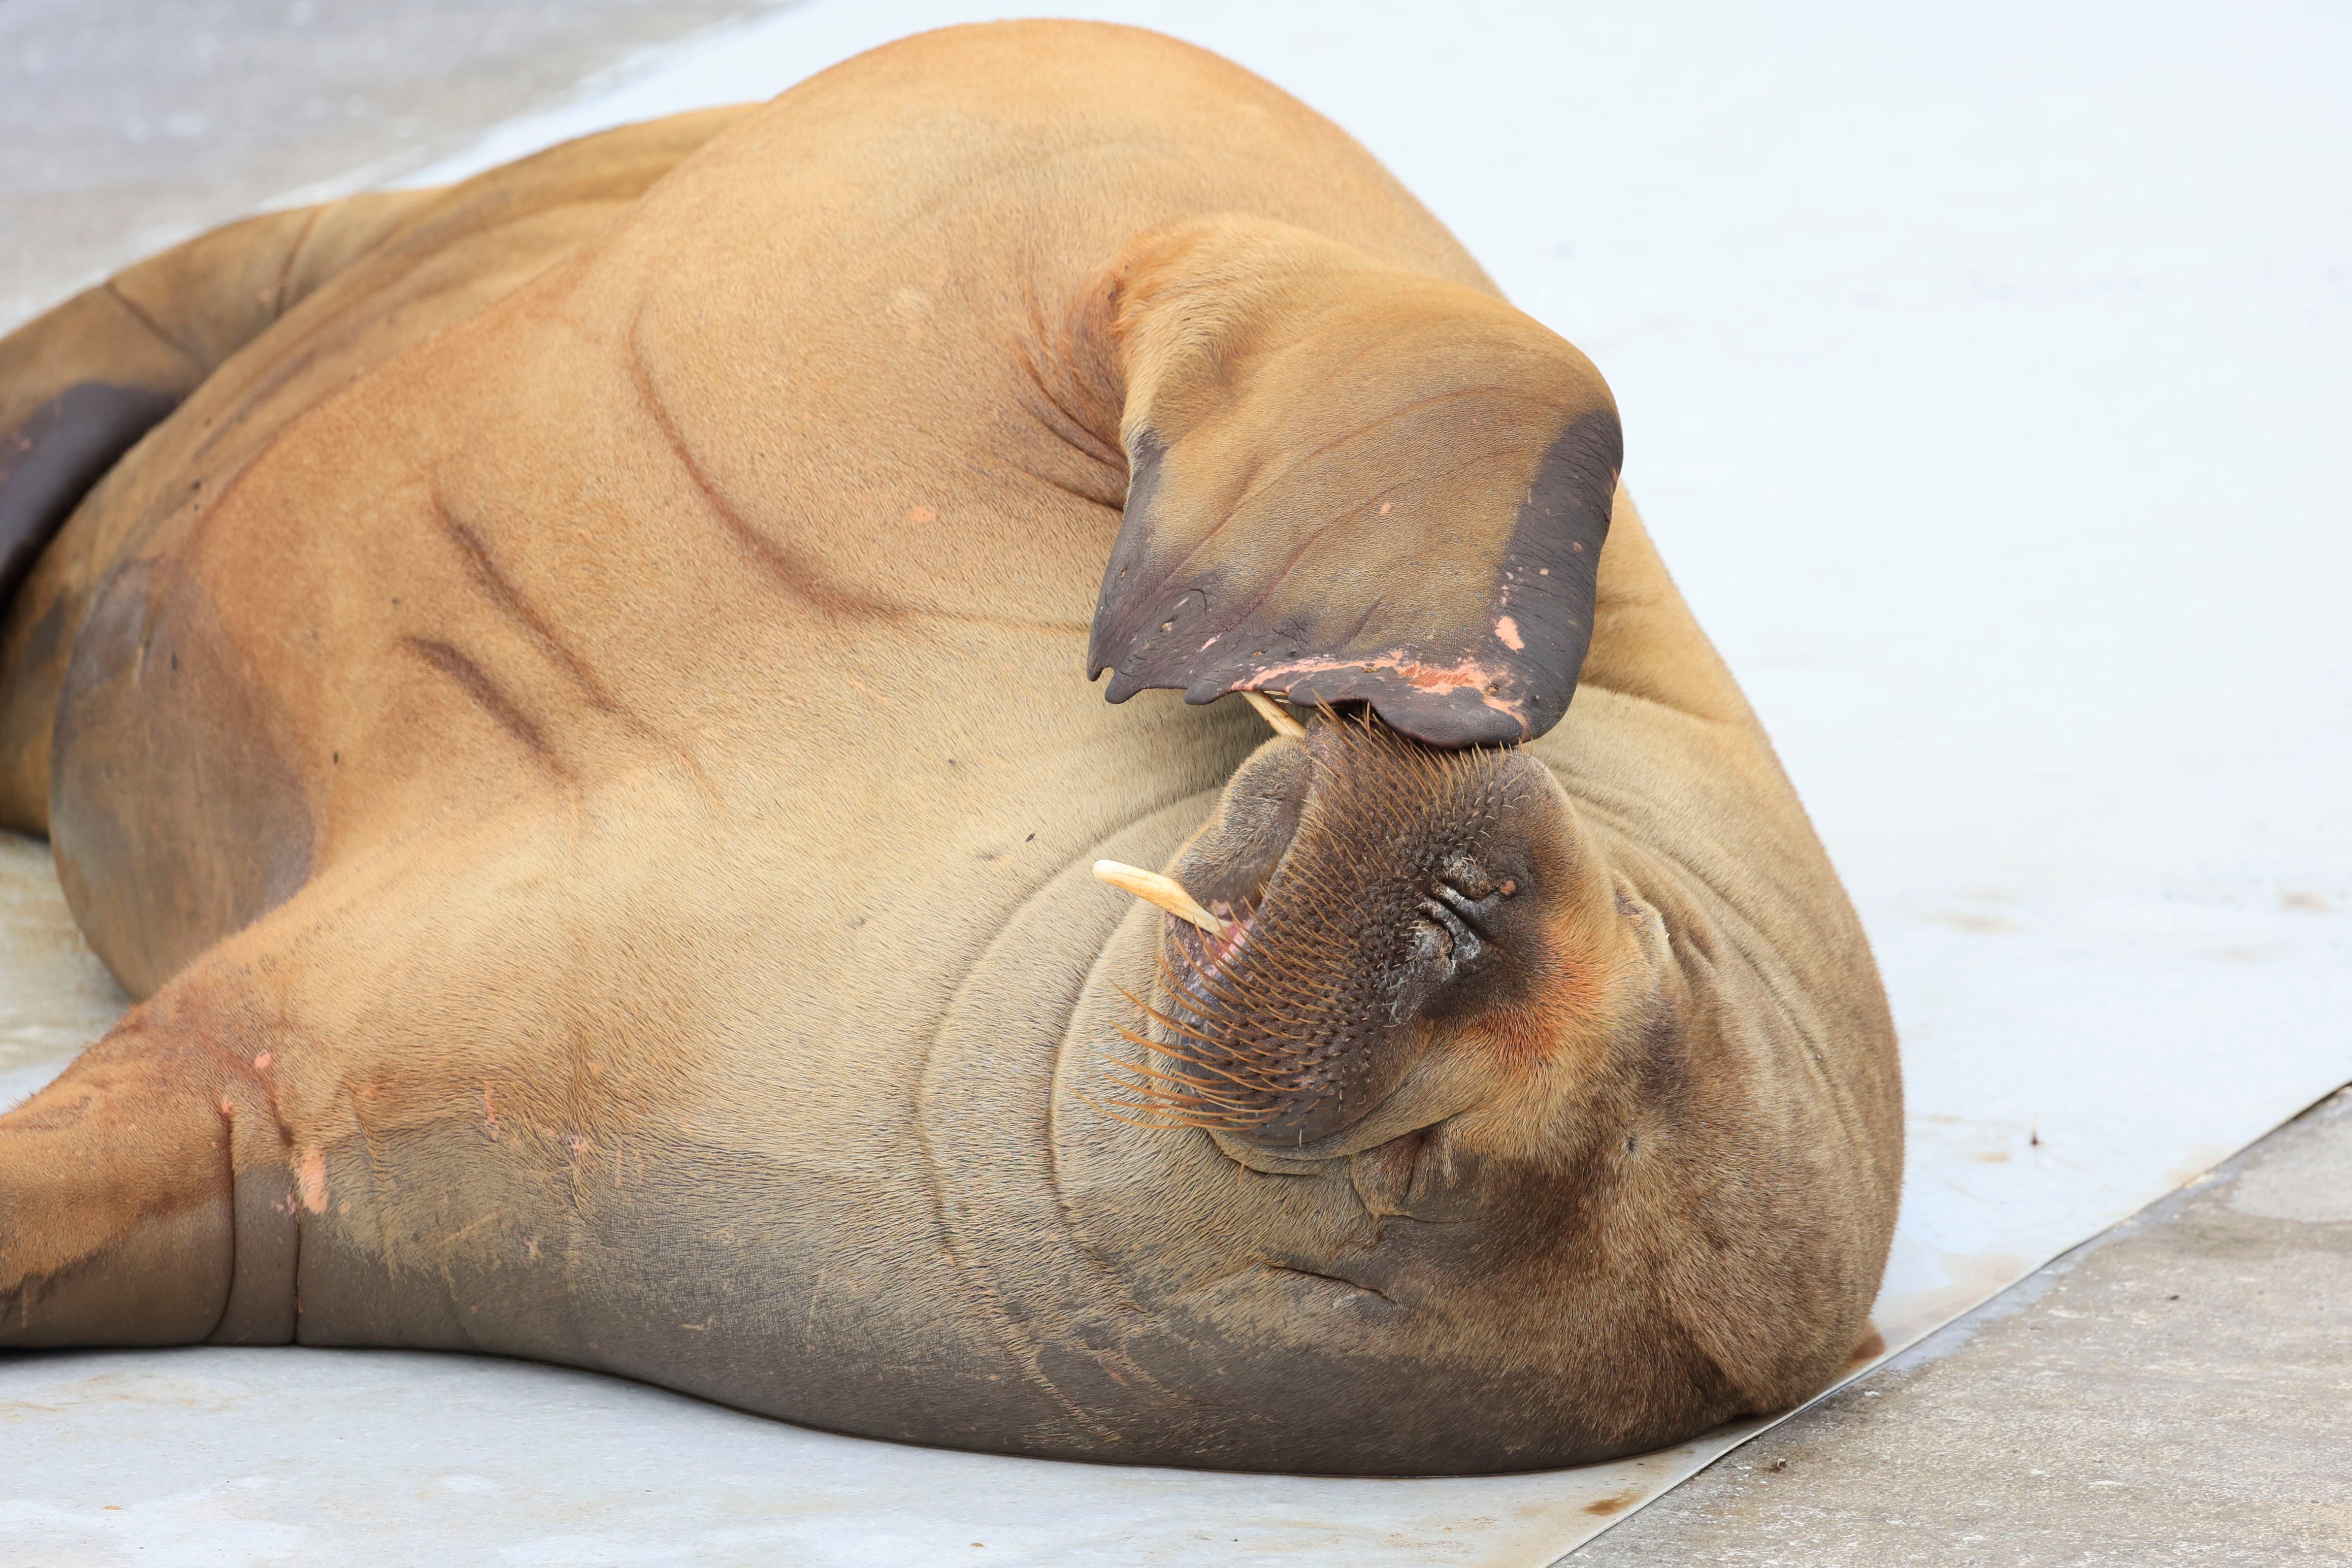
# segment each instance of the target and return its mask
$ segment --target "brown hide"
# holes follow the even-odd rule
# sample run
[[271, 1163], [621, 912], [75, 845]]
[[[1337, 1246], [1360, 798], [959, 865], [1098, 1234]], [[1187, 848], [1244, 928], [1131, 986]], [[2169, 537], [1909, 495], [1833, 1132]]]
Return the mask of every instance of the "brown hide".
[[[1818, 1388], [1864, 1333], [1900, 1188], [1899, 1097], [1892, 1032], [1860, 929], [1764, 737], [1616, 488], [1615, 411], [1578, 353], [1507, 305], [1448, 234], [1342, 132], [1231, 64], [1145, 32], [1029, 22], [923, 35], [825, 72], [768, 105], [614, 132], [383, 209], [297, 303], [237, 315], [213, 284], [288, 268], [284, 221], [172, 252], [143, 299], [201, 378], [86, 296], [0, 347], [29, 409], [90, 380], [186, 396], [75, 510], [0, 627], [0, 711], [13, 819], [50, 828], [77, 918], [145, 1005], [0, 1130], [0, 1339], [34, 1344], [239, 1339], [481, 1349], [615, 1371], [817, 1426], [904, 1440], [1091, 1459], [1367, 1473], [1524, 1469], [1640, 1449]], [[1097, 858], [1179, 869], [1230, 909], [1228, 966], [1374, 1061], [1297, 1083], [1371, 1086], [1282, 1121], [1200, 1115], [1197, 1076], [1286, 1035], [1255, 1024], [1182, 1060], [1182, 931], [1087, 875]], [[1388, 728], [1356, 709], [1271, 741], [1234, 688], [1369, 707]], [[1172, 1060], [1181, 1125], [1138, 1126], [1120, 1086]], [[1490, 759], [1425, 748], [1528, 738]], [[1423, 787], [1476, 765], [1494, 787]], [[1334, 922], [1386, 897], [1395, 921]]]

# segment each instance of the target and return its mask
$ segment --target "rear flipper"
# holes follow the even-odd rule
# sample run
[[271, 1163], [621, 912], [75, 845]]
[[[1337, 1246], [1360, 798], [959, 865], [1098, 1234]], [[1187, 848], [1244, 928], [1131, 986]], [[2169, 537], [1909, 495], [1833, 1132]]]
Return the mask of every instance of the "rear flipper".
[[5, 614], [42, 552], [86, 495], [128, 451], [229, 356], [258, 336], [289, 309], [376, 246], [436, 191], [365, 195], [326, 205], [268, 215], [223, 227], [142, 261], [0, 339], [0, 625], [10, 633], [0, 643], [0, 826], [46, 832], [46, 733], [55, 693], [32, 666], [54, 665], [61, 630], [8, 625]]
[[373, 194], [325, 205], [271, 214], [223, 227], [147, 259], [68, 300], [0, 341], [0, 608], [9, 599], [46, 542], [99, 477], [226, 359], [390, 232], [402, 218], [435, 192]]
[[[372, 195], [232, 225], [139, 264], [0, 341], [0, 826], [47, 832], [50, 739], [67, 666], [83, 623], [114, 567], [199, 512], [205, 481], [225, 482], [289, 419], [408, 346], [486, 306], [599, 232], [658, 179], [746, 112], [731, 106], [609, 132], [565, 144], [446, 189]], [[142, 433], [209, 380], [200, 401], [132, 453]]]
[[133, 1011], [49, 1087], [0, 1120], [0, 1347], [289, 1342], [294, 1335], [299, 1194], [267, 1083], [268, 1055], [243, 1057], [246, 1032], [206, 1008], [182, 984]]

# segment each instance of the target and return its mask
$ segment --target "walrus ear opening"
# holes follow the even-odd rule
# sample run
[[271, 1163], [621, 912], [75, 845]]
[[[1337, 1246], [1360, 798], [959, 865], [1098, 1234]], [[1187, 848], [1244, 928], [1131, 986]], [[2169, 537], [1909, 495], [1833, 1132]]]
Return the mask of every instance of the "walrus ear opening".
[[1381, 265], [1329, 239], [1276, 225], [1227, 218], [1158, 236], [1118, 270], [1116, 312], [1128, 397], [1121, 428], [1130, 473], [1123, 523], [1106, 569], [1090, 640], [1089, 675], [1110, 671], [1109, 701], [1151, 688], [1180, 688], [1196, 704], [1244, 689], [1284, 693], [1297, 705], [1366, 703], [1394, 729], [1435, 746], [1512, 743], [1544, 733], [1564, 715], [1590, 641], [1597, 568], [1622, 457], [1617, 414], [1604, 382], [1575, 348], [1502, 301], [1459, 284]]

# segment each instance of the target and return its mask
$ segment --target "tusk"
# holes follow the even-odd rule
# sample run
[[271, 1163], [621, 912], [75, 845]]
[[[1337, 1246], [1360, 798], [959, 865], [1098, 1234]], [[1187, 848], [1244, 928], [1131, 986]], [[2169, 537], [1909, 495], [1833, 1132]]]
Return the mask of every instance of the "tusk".
[[1112, 860], [1103, 859], [1094, 862], [1093, 874], [1102, 881], [1141, 899], [1213, 934], [1223, 934], [1224, 922], [1201, 906], [1173, 878]]
[[1273, 699], [1261, 691], [1244, 689], [1241, 694], [1274, 729], [1277, 733], [1295, 740], [1304, 739], [1306, 728]]

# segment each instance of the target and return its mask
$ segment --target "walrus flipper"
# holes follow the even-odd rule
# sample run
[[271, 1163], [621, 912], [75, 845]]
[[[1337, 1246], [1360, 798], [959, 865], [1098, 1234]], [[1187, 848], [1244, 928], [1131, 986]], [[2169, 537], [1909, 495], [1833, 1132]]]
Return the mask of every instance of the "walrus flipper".
[[236, 1035], [230, 1020], [206, 1006], [200, 988], [182, 987], [134, 1010], [47, 1088], [0, 1119], [0, 1347], [289, 1343], [295, 1332], [295, 1272], [299, 1248], [297, 1182], [264, 1070], [226, 1047]]
[[137, 264], [0, 340], [0, 612], [5, 608], [44, 546], [84, 495], [145, 432], [162, 420], [222, 362], [382, 236], [428, 193], [405, 191], [268, 215], [215, 230]]
[[0, 442], [0, 607], [8, 604], [42, 549], [82, 496], [133, 444], [177, 405], [178, 397], [162, 391], [96, 379], [79, 382], [43, 403]]
[[80, 610], [31, 581], [37, 563], [82, 501], [136, 445], [227, 360], [299, 301], [369, 251], [434, 191], [377, 194], [253, 218], [210, 232], [131, 267], [0, 339], [0, 827], [47, 832], [47, 737], [67, 650]]
[[1581, 353], [1501, 300], [1461, 284], [1381, 264], [1332, 240], [1275, 224], [1223, 218], [1150, 237], [1114, 270], [1116, 322], [1128, 393], [1121, 431], [1130, 467], [1125, 518], [1103, 579], [1089, 652], [1090, 674], [1111, 668], [1110, 701], [1149, 688], [1180, 688], [1197, 704], [1238, 689], [1285, 691], [1300, 705], [1363, 700], [1394, 728], [1441, 747], [1516, 742], [1545, 733], [1564, 715], [1591, 636], [1597, 562], [1608, 525], [1622, 447], [1608, 387]]

